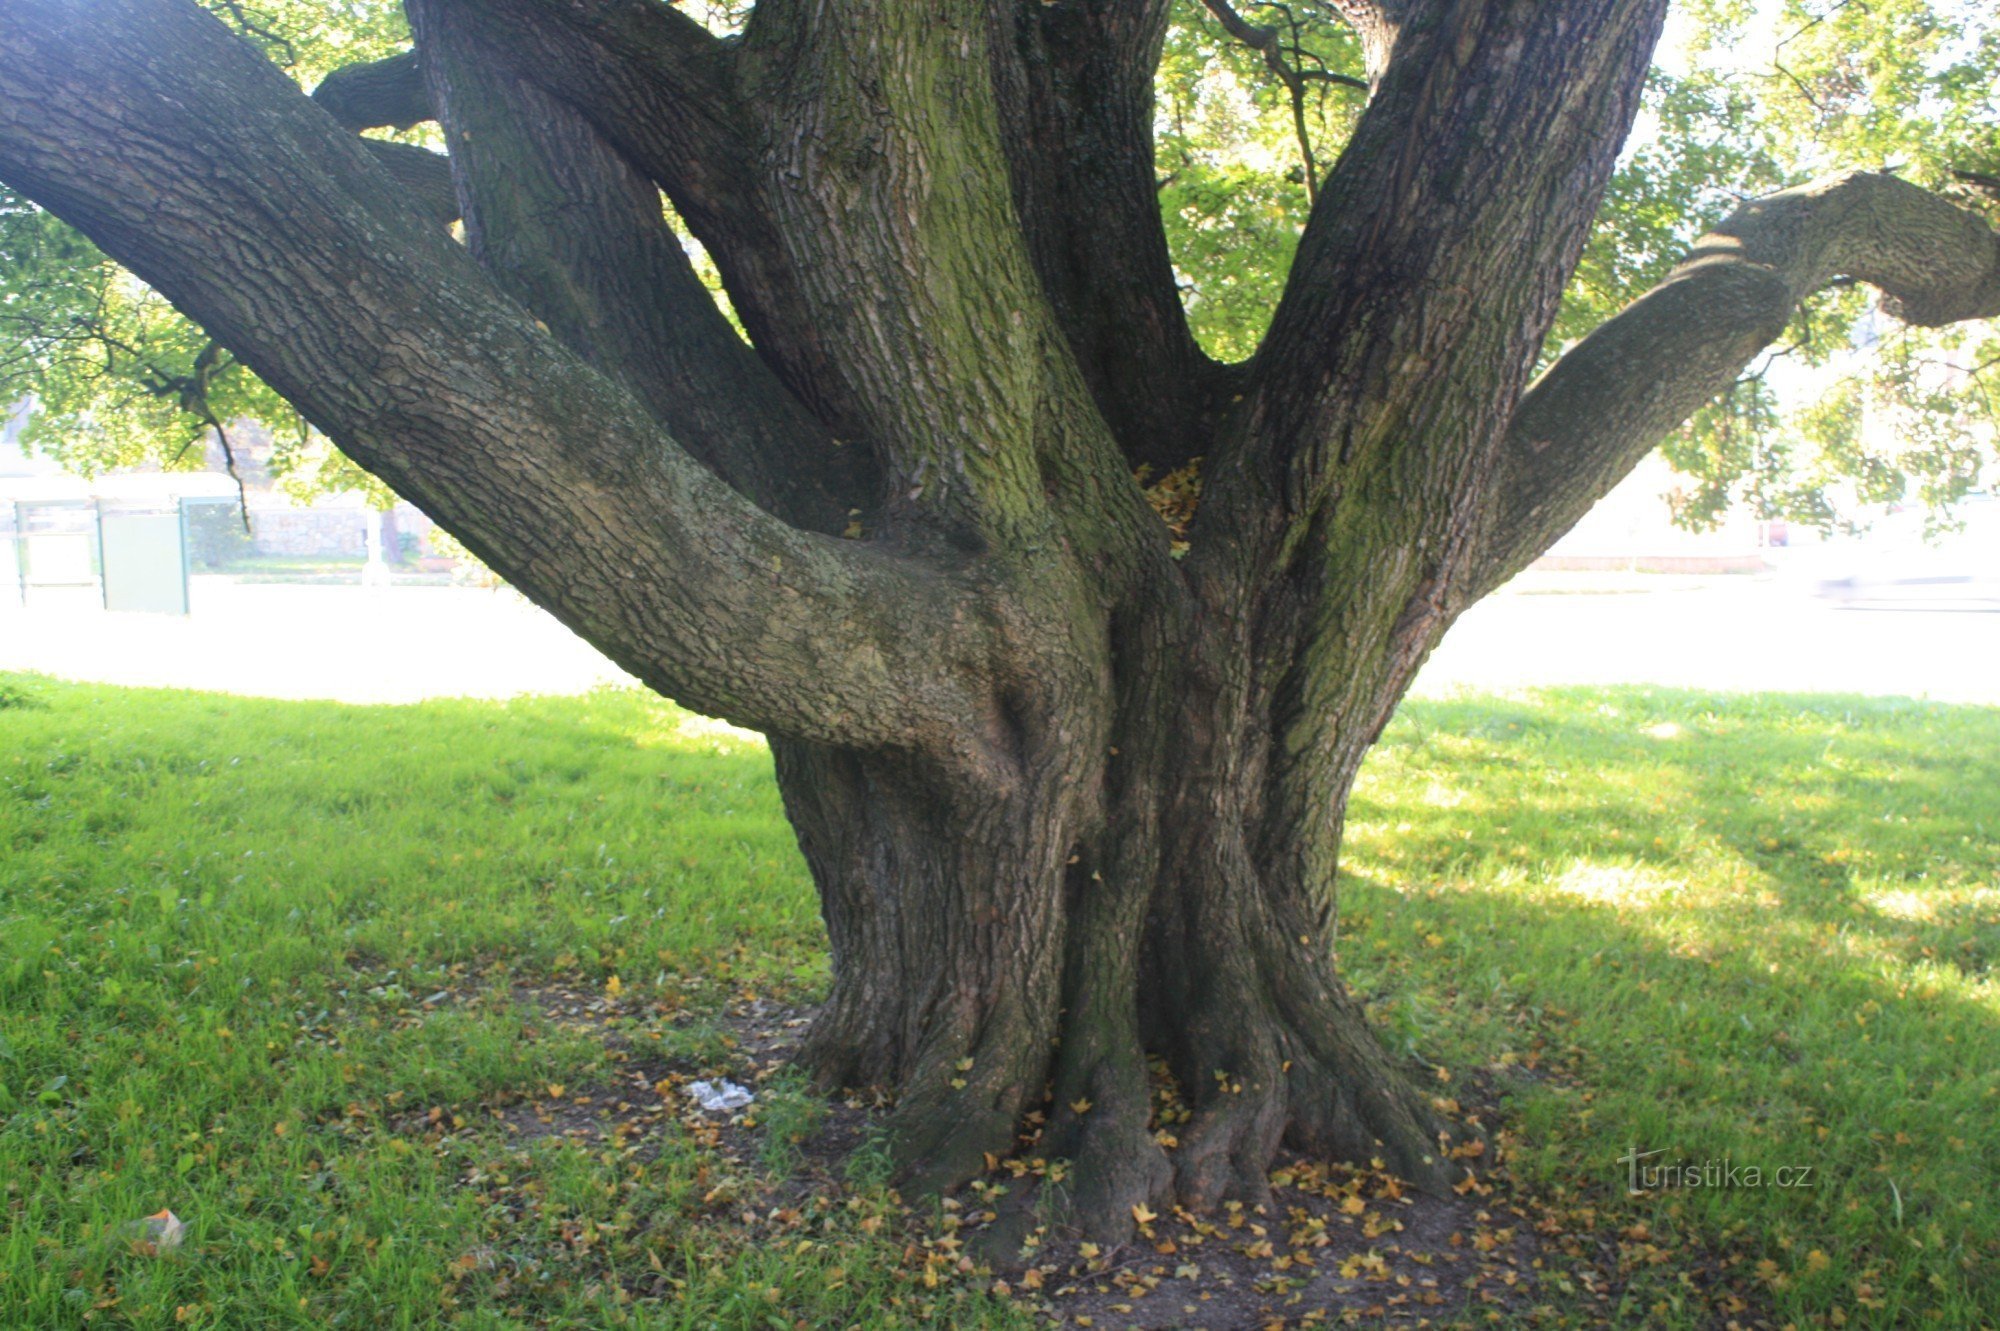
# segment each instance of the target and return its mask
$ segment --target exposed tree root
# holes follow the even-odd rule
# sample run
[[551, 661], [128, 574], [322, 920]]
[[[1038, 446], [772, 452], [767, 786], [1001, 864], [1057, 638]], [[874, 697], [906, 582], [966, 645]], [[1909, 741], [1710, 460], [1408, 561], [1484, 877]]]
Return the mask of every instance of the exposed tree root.
[[[1267, 1007], [1237, 1006], [1230, 1021], [1222, 1008], [1187, 1028], [1191, 1041], [1173, 1052], [1185, 1096], [1184, 1122], [1162, 1121], [1156, 1082], [1135, 1042], [1114, 1056], [1099, 1029], [1071, 1028], [1054, 1063], [1054, 1078], [1031, 1093], [995, 1059], [993, 1076], [968, 1076], [978, 1065], [941, 1080], [921, 1074], [901, 1095], [889, 1127], [899, 1186], [910, 1196], [946, 1192], [988, 1172], [994, 1161], [1017, 1155], [1064, 1163], [1060, 1182], [1023, 1211], [1026, 1195], [1016, 1196], [987, 1244], [991, 1259], [1004, 1262], [1036, 1221], [1051, 1220], [1104, 1244], [1126, 1241], [1143, 1212], [1177, 1204], [1199, 1213], [1236, 1201], [1252, 1207], [1269, 1203], [1269, 1171], [1283, 1146], [1316, 1158], [1387, 1168], [1421, 1191], [1444, 1193], [1466, 1172], [1454, 1155], [1465, 1130], [1442, 1119], [1424, 1090], [1397, 1068], [1368, 1029], [1357, 1005], [1343, 995], [1297, 1022]], [[1022, 1146], [1023, 1115], [1045, 1114], [1045, 1125]]]

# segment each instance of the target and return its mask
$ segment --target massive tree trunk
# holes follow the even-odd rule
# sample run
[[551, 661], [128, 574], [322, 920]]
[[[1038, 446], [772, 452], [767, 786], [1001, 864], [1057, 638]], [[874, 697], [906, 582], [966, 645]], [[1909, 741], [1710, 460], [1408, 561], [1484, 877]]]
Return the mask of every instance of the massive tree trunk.
[[[1343, 812], [1356, 771], [1426, 654], [1458, 613], [1533, 557], [1776, 334], [1802, 297], [1840, 276], [1876, 282], [1925, 323], [2000, 312], [2000, 239], [1973, 216], [1887, 176], [1836, 176], [1743, 209], [1664, 284], [1528, 382], [1634, 109], [1665, 0], [1352, 0], [1370, 59], [1370, 105], [1322, 188], [1267, 341], [1246, 365], [1209, 362], [1182, 317], [1152, 184], [1150, 86], [1168, 13], [1164, 0], [946, 0], [923, 6], [762, 0], [742, 37], [720, 42], [656, 0], [409, 0], [416, 52], [328, 80], [312, 101], [190, 0], [11, 0], [0, 14], [0, 173], [157, 286], [369, 468], [650, 686], [771, 735], [782, 793], [823, 900], [835, 980], [804, 1056], [824, 1083], [892, 1089], [896, 1155], [911, 1183], [949, 1188], [1017, 1149], [1073, 1160], [1075, 1218], [1115, 1235], [1140, 1203], [1258, 1198], [1277, 1148], [1386, 1161], [1427, 1187], [1454, 1179], [1453, 1129], [1383, 1051], [1336, 970], [1334, 881]], [[1204, 493], [1181, 552], [1133, 473], [1203, 459]], [[715, 256], [746, 340], [700, 287], [659, 194]], [[353, 135], [432, 116], [443, 126], [449, 159]], [[1169, 1134], [1151, 1121], [1162, 1068], [1192, 1113]]]

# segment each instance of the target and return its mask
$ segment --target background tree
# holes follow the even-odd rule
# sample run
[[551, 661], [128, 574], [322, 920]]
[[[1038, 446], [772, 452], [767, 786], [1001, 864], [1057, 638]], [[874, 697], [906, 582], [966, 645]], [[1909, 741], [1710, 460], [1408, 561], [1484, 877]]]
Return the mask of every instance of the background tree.
[[[1665, 0], [1341, 0], [1333, 9], [1211, 6], [1176, 30], [1165, 0], [955, 0], [926, 6], [762, 0], [726, 38], [655, 0], [408, 0], [414, 51], [335, 71], [307, 98], [257, 44], [278, 40], [249, 6], [173, 0], [13, 0], [0, 17], [0, 178], [94, 240], [362, 464], [651, 687], [769, 734], [787, 807], [820, 891], [834, 957], [834, 985], [804, 1055], [824, 1082], [894, 1088], [893, 1146], [908, 1182], [950, 1187], [1036, 1132], [1036, 1154], [1074, 1159], [1078, 1218], [1116, 1232], [1140, 1203], [1258, 1198], [1277, 1146], [1386, 1161], [1427, 1187], [1449, 1184], [1466, 1149], [1385, 1056], [1335, 970], [1334, 864], [1353, 775], [1428, 651], [1460, 612], [1542, 551], [1667, 433], [1725, 389], [1831, 284], [1870, 283], [1904, 322], [1934, 328], [2000, 313], [2000, 237], [1967, 209], [1889, 173], [1832, 174], [1744, 205], [1617, 315], [1575, 299], [1556, 348], [1547, 345], [1606, 192], [1624, 180], [1642, 224], [1592, 252], [1583, 272], [1630, 281], [1689, 231], [1671, 208], [1706, 186], [1700, 169], [1618, 178]], [[1656, 85], [1655, 115], [1718, 128], [1741, 106], [1701, 80]], [[1247, 143], [1279, 117], [1290, 143], [1257, 163], [1194, 144], [1229, 116]], [[1178, 1081], [1193, 1118], [1171, 1138], [1150, 1129], [1150, 1054]], [[1270, 249], [1297, 228], [1281, 281], [1255, 279], [1242, 234], [1265, 224]], [[450, 156], [355, 134], [435, 117]], [[713, 300], [675, 226], [705, 246], [729, 303]], [[1260, 204], [1236, 165], [1277, 177]]]
[[[0, 184], [0, 399], [36, 403], [24, 442], [83, 475], [145, 463], [188, 469], [205, 466], [209, 438], [231, 450], [230, 424], [246, 417], [274, 426], [273, 469], [305, 490], [363, 489], [379, 502], [389, 498], [386, 488], [346, 461], [329, 459], [301, 417], [239, 362], [146, 285], [67, 226]], [[325, 7], [234, 0], [209, 5], [296, 77], [315, 82], [340, 64], [390, 55], [409, 41], [400, 7], [380, 1]]]

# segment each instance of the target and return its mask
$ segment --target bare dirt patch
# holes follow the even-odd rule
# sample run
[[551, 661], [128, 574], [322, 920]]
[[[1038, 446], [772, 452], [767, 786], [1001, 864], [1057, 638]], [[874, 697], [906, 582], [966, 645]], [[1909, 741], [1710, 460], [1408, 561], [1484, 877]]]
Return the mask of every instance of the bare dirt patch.
[[[1329, 1325], [1634, 1325], [1633, 1274], [1670, 1263], [1692, 1299], [1711, 1314], [1694, 1320], [1721, 1328], [1769, 1326], [1728, 1266], [1707, 1253], [1663, 1249], [1642, 1229], [1616, 1230], [1590, 1204], [1531, 1196], [1507, 1174], [1507, 1135], [1491, 1108], [1471, 1111], [1491, 1131], [1492, 1156], [1450, 1196], [1417, 1195], [1385, 1172], [1286, 1159], [1273, 1171], [1270, 1203], [1197, 1216], [1178, 1210], [1143, 1214], [1136, 1238], [1122, 1246], [1095, 1246], [1051, 1223], [1029, 1223], [1018, 1255], [995, 1261], [980, 1236], [1022, 1206], [1044, 1211], [1063, 1185], [1063, 1163], [1037, 1159], [1029, 1138], [1021, 1154], [943, 1204], [896, 1208], [887, 1223], [913, 1289], [977, 1288], [1010, 1299], [1052, 1325], [1085, 1328], [1200, 1328], [1206, 1331]], [[656, 1153], [662, 1132], [681, 1131], [715, 1157], [712, 1223], [737, 1227], [745, 1243], [795, 1240], [803, 1211], [866, 1192], [853, 1163], [877, 1141], [885, 1104], [865, 1095], [813, 1096], [787, 1069], [810, 1018], [810, 1008], [754, 998], [709, 1011], [670, 1010], [576, 987], [514, 987], [513, 1000], [549, 1026], [602, 1040], [616, 1073], [583, 1086], [546, 1086], [482, 1112], [522, 1145], [553, 1138], [614, 1145], [641, 1161]], [[688, 1092], [689, 1083], [722, 1076], [749, 1088], [757, 1098], [736, 1112], [705, 1111]], [[465, 1121], [435, 1108], [401, 1116], [409, 1131], [444, 1134]]]

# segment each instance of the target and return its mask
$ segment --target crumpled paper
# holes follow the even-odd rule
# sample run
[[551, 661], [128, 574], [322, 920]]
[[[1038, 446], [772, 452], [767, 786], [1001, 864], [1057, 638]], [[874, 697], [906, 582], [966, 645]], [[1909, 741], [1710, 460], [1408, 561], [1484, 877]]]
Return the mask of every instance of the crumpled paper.
[[746, 1088], [726, 1079], [720, 1079], [716, 1082], [694, 1081], [686, 1087], [687, 1094], [705, 1110], [711, 1112], [727, 1112], [749, 1105], [754, 1099], [753, 1093]]
[[132, 1253], [142, 1256], [161, 1256], [179, 1249], [185, 1237], [186, 1225], [170, 1209], [164, 1209], [145, 1218], [127, 1223], [119, 1233], [129, 1242]]

